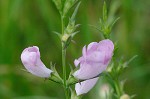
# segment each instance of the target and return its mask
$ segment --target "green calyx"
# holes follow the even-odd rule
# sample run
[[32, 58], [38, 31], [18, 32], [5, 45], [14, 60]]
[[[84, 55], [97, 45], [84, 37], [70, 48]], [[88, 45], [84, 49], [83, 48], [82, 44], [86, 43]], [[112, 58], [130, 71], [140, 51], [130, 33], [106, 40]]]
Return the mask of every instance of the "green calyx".
[[55, 67], [55, 65], [54, 65], [51, 63], [50, 62], [51, 70], [54, 72], [52, 72], [50, 77], [48, 79], [57, 83], [62, 84], [63, 84], [63, 80], [62, 79], [59, 75]]

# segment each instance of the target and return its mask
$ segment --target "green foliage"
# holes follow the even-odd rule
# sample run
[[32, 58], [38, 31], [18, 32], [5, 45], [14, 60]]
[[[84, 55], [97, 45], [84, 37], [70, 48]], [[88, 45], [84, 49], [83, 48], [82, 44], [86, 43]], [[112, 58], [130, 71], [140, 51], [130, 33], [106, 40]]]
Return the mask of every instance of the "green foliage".
[[110, 33], [112, 32], [112, 28], [115, 23], [116, 23], [119, 18], [112, 19], [112, 17], [114, 17], [111, 13], [111, 16], [108, 16], [107, 8], [106, 3], [107, 2], [104, 2], [103, 7], [103, 17], [99, 19], [100, 28], [97, 29], [102, 33], [103, 33], [103, 35], [105, 39], [110, 38]]
[[60, 0], [52, 0], [55, 4], [57, 8], [61, 15], [62, 11], [61, 13], [62, 7], [62, 1]]

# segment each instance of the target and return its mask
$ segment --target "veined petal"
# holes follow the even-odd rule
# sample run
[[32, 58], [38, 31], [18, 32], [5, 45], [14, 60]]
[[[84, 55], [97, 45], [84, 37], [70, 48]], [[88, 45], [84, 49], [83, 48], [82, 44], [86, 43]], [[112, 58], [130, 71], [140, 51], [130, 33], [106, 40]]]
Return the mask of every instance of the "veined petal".
[[84, 94], [90, 91], [95, 85], [99, 78], [99, 77], [91, 79], [81, 82], [82, 83], [77, 83], [75, 86], [76, 93], [78, 96], [82, 94]]

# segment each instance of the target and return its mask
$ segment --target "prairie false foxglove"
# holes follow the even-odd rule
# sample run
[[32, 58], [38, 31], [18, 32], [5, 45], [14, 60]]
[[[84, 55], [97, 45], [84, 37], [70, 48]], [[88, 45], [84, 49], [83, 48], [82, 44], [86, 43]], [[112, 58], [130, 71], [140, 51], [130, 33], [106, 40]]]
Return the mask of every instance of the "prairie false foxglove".
[[82, 56], [78, 59], [75, 60], [74, 63], [77, 68], [78, 64], [80, 66], [79, 70], [78, 70], [72, 75], [76, 78], [85, 80], [83, 79], [90, 79], [97, 76], [101, 73], [106, 69], [108, 65], [111, 60], [113, 54], [114, 46], [113, 42], [111, 40], [107, 39], [105, 40], [103, 40], [98, 43], [97, 42], [93, 42], [89, 44], [87, 48], [85, 47], [87, 46], [84, 46], [82, 52]]
[[[78, 69], [73, 75], [75, 75], [73, 76], [79, 79], [89, 79], [79, 83], [78, 82], [75, 86], [76, 94], [79, 95], [84, 94], [91, 90], [94, 86], [98, 80], [99, 77], [97, 77], [95, 76], [97, 76], [101, 73], [106, 69], [108, 65], [111, 60], [113, 54], [114, 46], [113, 42], [111, 40], [107, 39], [105, 40], [103, 40], [98, 43], [97, 42], [93, 42], [88, 45], [87, 50], [85, 46], [83, 47], [82, 54], [83, 54], [79, 59], [74, 61], [75, 66], [78, 67], [76, 66], [80, 65], [79, 71]], [[95, 79], [92, 77], [96, 77]]]

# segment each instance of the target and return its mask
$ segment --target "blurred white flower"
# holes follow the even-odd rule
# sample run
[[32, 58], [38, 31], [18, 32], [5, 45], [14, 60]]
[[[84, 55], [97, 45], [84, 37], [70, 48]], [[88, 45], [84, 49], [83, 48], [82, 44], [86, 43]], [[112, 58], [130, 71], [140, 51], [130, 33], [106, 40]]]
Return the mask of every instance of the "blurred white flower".
[[100, 89], [99, 92], [100, 98], [102, 99], [106, 99], [106, 98], [110, 93], [110, 86], [107, 84], [103, 84]]

